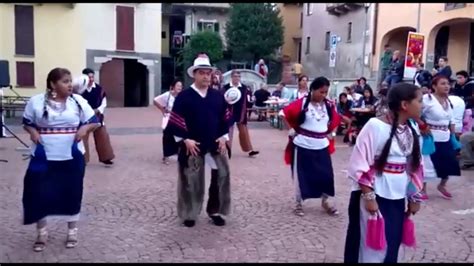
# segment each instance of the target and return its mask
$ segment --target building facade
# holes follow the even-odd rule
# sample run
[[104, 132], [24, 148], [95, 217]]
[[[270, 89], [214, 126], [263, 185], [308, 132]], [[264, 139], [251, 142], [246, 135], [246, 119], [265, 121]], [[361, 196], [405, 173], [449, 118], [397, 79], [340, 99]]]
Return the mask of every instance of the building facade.
[[[370, 43], [373, 37], [371, 31], [373, 27], [374, 15], [374, 4], [365, 5], [358, 3], [337, 3], [332, 4], [316, 3], [305, 3], [303, 13], [302, 54], [302, 63], [306, 72], [310, 77], [325, 76], [335, 81], [339, 81], [344, 83], [351, 82], [360, 77], [364, 76], [369, 79], [372, 75], [369, 67], [371, 51]], [[330, 67], [331, 36], [336, 36], [335, 50], [335, 63]]]
[[303, 21], [303, 3], [279, 3], [278, 7], [280, 11], [280, 15], [283, 20], [284, 32], [284, 43], [281, 50], [282, 57], [286, 57], [289, 61], [294, 62], [301, 62], [302, 35]]
[[466, 70], [474, 76], [474, 4], [470, 3], [412, 3], [396, 4], [380, 3], [376, 5], [377, 15], [375, 37], [373, 47], [374, 54], [372, 62], [372, 71], [378, 71], [379, 67], [380, 59], [385, 44], [389, 44], [394, 50], [400, 50], [404, 55], [406, 51], [407, 36], [410, 31], [417, 31], [425, 36], [425, 43], [423, 55], [425, 67], [430, 70], [434, 67], [439, 57], [443, 56], [447, 56], [450, 64], [454, 72], [461, 70]]
[[146, 106], [152, 103], [153, 97], [161, 91], [161, 39], [159, 34], [161, 30], [161, 4], [121, 4], [107, 3], [103, 4], [71, 3], [69, 4], [0, 4], [0, 15], [2, 22], [0, 29], [1, 36], [12, 36], [1, 41], [0, 48], [0, 60], [8, 60], [11, 83], [21, 95], [30, 96], [46, 90], [46, 76], [50, 70], [56, 67], [66, 67], [76, 76], [86, 67], [92, 68], [96, 74], [96, 80], [107, 90], [109, 106]]
[[163, 88], [167, 89], [175, 77], [184, 75], [182, 69], [177, 67], [177, 61], [178, 55], [193, 33], [205, 30], [211, 30], [219, 33], [224, 45], [226, 44], [225, 33], [225, 27], [228, 20], [228, 14], [230, 7], [230, 3], [163, 3], [162, 30], [162, 45], [163, 67], [161, 72], [163, 80]]

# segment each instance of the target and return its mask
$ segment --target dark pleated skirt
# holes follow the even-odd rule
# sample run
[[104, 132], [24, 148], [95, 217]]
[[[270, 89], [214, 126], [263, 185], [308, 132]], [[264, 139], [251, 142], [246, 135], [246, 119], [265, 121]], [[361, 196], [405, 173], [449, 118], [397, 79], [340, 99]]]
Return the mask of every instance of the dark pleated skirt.
[[31, 158], [24, 180], [23, 200], [24, 216], [24, 225], [35, 223], [44, 218], [51, 215], [75, 215], [80, 213], [83, 193], [83, 181], [85, 173], [85, 162], [83, 154], [75, 146], [72, 151], [73, 159], [64, 161], [47, 161], [44, 152], [44, 148], [39, 144], [35, 156]]
[[430, 156], [438, 178], [446, 178], [450, 176], [460, 176], [461, 174], [459, 163], [457, 159], [457, 154], [452, 145], [450, 141], [445, 142], [435, 142], [435, 152]]
[[169, 157], [177, 154], [178, 152], [179, 145], [176, 142], [173, 135], [165, 132], [163, 132], [163, 139], [162, 137], [163, 145], [163, 156], [165, 157]]
[[[405, 199], [391, 200], [377, 196], [376, 200], [385, 222], [385, 235], [387, 243], [387, 252], [384, 263], [397, 263], [399, 250], [402, 239], [405, 204]], [[361, 214], [360, 204], [361, 198], [361, 191], [353, 191], [351, 194], [348, 211], [349, 215], [349, 223], [346, 238], [344, 256], [344, 263], [359, 263], [359, 253], [361, 238], [360, 220]]]
[[297, 158], [296, 173], [298, 180], [302, 200], [313, 198], [319, 198], [324, 194], [330, 196], [334, 196], [335, 194], [333, 169], [331, 159], [328, 148], [317, 150], [306, 149], [295, 145], [297, 150], [296, 154]]

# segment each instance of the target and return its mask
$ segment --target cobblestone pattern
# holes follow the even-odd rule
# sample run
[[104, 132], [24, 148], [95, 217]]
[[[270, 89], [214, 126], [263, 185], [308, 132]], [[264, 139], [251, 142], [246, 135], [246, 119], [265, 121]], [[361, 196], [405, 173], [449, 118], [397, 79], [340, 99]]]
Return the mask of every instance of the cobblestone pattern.
[[[80, 243], [75, 249], [65, 250], [66, 225], [62, 222], [52, 220], [49, 225], [50, 239], [44, 253], [33, 253], [32, 246], [35, 236], [34, 226], [22, 226], [22, 208], [21, 201], [23, 177], [28, 161], [21, 161], [21, 152], [15, 151], [20, 145], [13, 139], [0, 139], [0, 159], [9, 159], [9, 163], [0, 163], [0, 236], [0, 262], [342, 262], [347, 221], [349, 186], [344, 172], [351, 150], [340, 143], [333, 159], [336, 177], [336, 197], [333, 201], [342, 213], [339, 217], [330, 217], [321, 210], [320, 201], [312, 200], [305, 202], [306, 216], [297, 218], [292, 212], [293, 196], [289, 168], [283, 165], [283, 151], [286, 140], [285, 132], [271, 128], [265, 123], [251, 123], [251, 135], [254, 146], [262, 152], [256, 159], [248, 158], [239, 148], [237, 141], [234, 145], [234, 156], [231, 162], [233, 208], [226, 227], [217, 227], [209, 223], [204, 211], [194, 229], [181, 226], [176, 216], [176, 162], [164, 167], [161, 163], [161, 139], [159, 115], [153, 108], [137, 109], [108, 109], [107, 123], [117, 157], [113, 167], [109, 168], [99, 165], [95, 152], [91, 158], [92, 162], [87, 168], [83, 206], [79, 232]], [[474, 262], [474, 214], [459, 215], [451, 211], [473, 208], [474, 172], [464, 172], [462, 177], [452, 179], [448, 185], [455, 197], [452, 201], [443, 200], [435, 191], [435, 184], [430, 184], [430, 200], [416, 216], [418, 249], [400, 251], [400, 261], [405, 262]], [[21, 134], [22, 139], [28, 139], [27, 135]], [[209, 171], [206, 181], [209, 182]]]

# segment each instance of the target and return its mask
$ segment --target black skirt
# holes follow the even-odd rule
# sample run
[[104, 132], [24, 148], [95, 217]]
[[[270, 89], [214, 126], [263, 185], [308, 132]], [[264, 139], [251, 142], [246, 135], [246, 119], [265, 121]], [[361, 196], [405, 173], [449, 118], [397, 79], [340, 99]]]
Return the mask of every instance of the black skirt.
[[24, 225], [35, 223], [44, 218], [51, 215], [76, 215], [80, 213], [83, 193], [83, 181], [85, 173], [85, 162], [83, 154], [77, 148], [76, 142], [72, 149], [72, 153], [73, 159], [64, 161], [47, 161], [44, 148], [40, 143], [36, 148], [35, 155], [31, 158], [24, 180], [23, 200], [24, 216]]
[[450, 176], [460, 176], [461, 174], [459, 163], [457, 159], [457, 155], [450, 141], [445, 142], [435, 142], [435, 151], [430, 157], [436, 172], [438, 178], [446, 178]]

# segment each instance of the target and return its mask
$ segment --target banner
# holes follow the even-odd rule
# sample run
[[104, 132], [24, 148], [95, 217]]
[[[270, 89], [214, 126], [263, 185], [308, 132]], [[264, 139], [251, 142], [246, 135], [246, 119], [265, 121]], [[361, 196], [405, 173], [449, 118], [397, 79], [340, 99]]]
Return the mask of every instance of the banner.
[[413, 78], [416, 72], [416, 68], [417, 64], [422, 63], [424, 60], [423, 56], [424, 44], [425, 36], [422, 34], [414, 32], [408, 32], [407, 45], [405, 57], [404, 70], [404, 78]]

